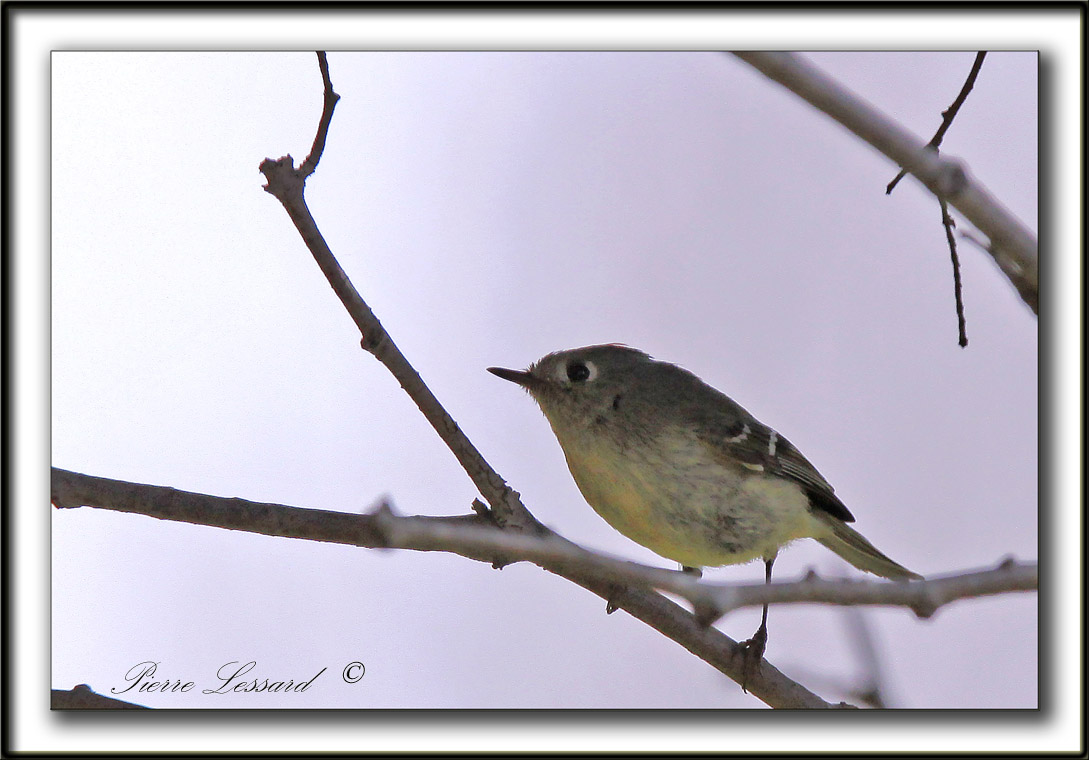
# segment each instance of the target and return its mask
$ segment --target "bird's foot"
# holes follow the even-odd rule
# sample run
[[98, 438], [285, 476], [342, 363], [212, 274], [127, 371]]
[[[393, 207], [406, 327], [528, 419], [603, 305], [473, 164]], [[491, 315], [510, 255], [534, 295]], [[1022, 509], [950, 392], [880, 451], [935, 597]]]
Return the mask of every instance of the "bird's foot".
[[741, 684], [743, 691], [747, 693], [747, 684], [751, 676], [763, 658], [767, 640], [767, 628], [762, 625], [752, 638], [740, 643], [744, 660], [743, 667], [743, 675]]

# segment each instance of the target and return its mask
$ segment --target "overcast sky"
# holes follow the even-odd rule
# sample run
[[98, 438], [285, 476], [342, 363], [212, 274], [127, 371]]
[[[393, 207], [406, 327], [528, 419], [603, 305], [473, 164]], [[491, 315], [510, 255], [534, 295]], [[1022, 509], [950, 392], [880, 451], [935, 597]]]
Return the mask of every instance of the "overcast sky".
[[[712, 53], [331, 53], [328, 59], [339, 101], [321, 166], [307, 185], [307, 203], [343, 268], [448, 411], [539, 519], [583, 547], [663, 567], [675, 566], [613, 531], [583, 502], [546, 421], [526, 394], [484, 371], [489, 366], [523, 367], [551, 350], [620, 341], [694, 371], [792, 440], [836, 488], [864, 535], [897, 561], [928, 576], [1038, 558], [1038, 323], [988, 256], [960, 241], [969, 347], [958, 347], [951, 270], [937, 202], [912, 179], [885, 196], [895, 165], [733, 56]], [[155, 53], [54, 52], [51, 58], [52, 464], [85, 473], [218, 495], [349, 512], [368, 510], [384, 496], [403, 514], [464, 515], [477, 491], [386, 369], [358, 347], [358, 334], [256, 168], [263, 158], [307, 154], [321, 107], [321, 81], [313, 53]], [[158, 662], [158, 676], [212, 685], [225, 662], [257, 660], [256, 676], [299, 679], [329, 669], [308, 693], [288, 695], [146, 694], [133, 701], [167, 707], [762, 707], [731, 680], [622, 611], [606, 617], [603, 600], [530, 564], [492, 568], [449, 554], [376, 551], [259, 536], [80, 508], [52, 515], [52, 685], [124, 688], [124, 672], [145, 659]], [[861, 615], [878, 651], [883, 686], [891, 706], [921, 708], [1037, 707], [1037, 597], [1028, 593], [961, 602], [924, 621], [905, 610], [865, 609]], [[1038, 58], [1035, 52], [989, 53], [977, 83], [943, 144], [1021, 220], [1037, 229]], [[921, 137], [929, 138], [972, 65], [973, 52], [813, 53], [808, 58]], [[772, 608], [767, 660], [828, 700], [850, 699], [864, 672], [849, 613], [824, 605]], [[775, 577], [859, 575], [814, 541], [801, 541], [781, 552]], [[717, 625], [736, 640], [752, 634], [759, 610], [732, 613]], [[708, 570], [713, 582], [762, 580], [762, 565]], [[339, 672], [350, 660], [366, 663], [363, 681], [345, 685]]]

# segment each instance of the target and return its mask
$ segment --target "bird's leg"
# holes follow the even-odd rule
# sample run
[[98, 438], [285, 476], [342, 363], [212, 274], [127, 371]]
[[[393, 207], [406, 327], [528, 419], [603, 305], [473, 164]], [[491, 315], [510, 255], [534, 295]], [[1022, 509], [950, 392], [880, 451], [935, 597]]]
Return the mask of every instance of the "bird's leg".
[[[750, 639], [741, 643], [745, 659], [742, 684], [743, 691], [747, 691], [746, 687], [749, 677], [762, 658], [766, 647], [768, 633], [767, 628], [768, 602], [763, 604], [761, 624], [758, 629]], [[773, 565], [775, 557], [765, 560], [765, 583], [770, 585]]]

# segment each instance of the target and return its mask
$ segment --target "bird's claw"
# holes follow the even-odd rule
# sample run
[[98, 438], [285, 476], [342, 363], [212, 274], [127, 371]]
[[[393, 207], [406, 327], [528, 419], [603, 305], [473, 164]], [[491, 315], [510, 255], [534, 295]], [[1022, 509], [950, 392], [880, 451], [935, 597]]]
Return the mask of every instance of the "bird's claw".
[[766, 648], [767, 634], [766, 628], [762, 626], [752, 638], [740, 643], [740, 646], [744, 660], [743, 669], [743, 675], [741, 684], [743, 691], [747, 693], [747, 684], [752, 674], [762, 660]]

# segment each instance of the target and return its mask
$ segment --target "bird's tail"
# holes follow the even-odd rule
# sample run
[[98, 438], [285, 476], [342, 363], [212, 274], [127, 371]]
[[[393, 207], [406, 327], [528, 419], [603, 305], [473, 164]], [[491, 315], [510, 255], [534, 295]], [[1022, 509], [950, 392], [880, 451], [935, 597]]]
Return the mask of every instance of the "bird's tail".
[[814, 515], [830, 530], [823, 534], [815, 537], [818, 541], [857, 568], [891, 580], [921, 579], [924, 577], [905, 568], [888, 557], [871, 544], [865, 537], [838, 518], [823, 512], [815, 511]]

